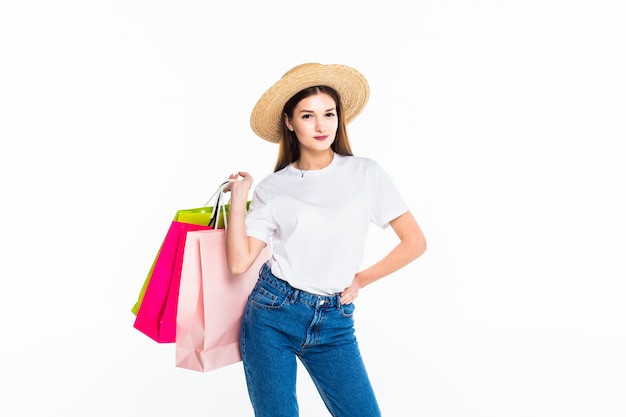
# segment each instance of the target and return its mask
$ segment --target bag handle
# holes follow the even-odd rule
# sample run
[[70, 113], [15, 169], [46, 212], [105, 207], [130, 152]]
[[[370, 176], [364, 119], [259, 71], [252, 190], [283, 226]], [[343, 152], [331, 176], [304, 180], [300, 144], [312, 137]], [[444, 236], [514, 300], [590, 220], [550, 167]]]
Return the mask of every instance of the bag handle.
[[204, 205], [204, 207], [206, 207], [210, 206], [214, 199], [216, 199], [216, 196], [219, 200], [220, 194], [223, 190], [224, 186], [230, 182], [228, 181], [224, 181], [211, 196]]
[[226, 185], [230, 183], [230, 181], [225, 181], [220, 185], [216, 191], [205, 205], [207, 206], [210, 204], [211, 200], [215, 199], [215, 203], [213, 205], [213, 212], [210, 220], [207, 226], [211, 226], [215, 229], [217, 229], [219, 224], [219, 217], [221, 212], [223, 214], [224, 224], [225, 229], [227, 225], [226, 207], [226, 203], [224, 201], [225, 197], [223, 191]]

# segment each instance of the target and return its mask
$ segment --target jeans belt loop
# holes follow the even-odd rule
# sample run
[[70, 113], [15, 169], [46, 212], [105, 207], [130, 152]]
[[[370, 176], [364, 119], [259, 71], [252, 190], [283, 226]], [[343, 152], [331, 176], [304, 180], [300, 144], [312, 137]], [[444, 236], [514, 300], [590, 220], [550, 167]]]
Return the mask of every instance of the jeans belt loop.
[[299, 290], [295, 288], [291, 295], [290, 299], [290, 303], [293, 304], [295, 303], [297, 299], [299, 294]]

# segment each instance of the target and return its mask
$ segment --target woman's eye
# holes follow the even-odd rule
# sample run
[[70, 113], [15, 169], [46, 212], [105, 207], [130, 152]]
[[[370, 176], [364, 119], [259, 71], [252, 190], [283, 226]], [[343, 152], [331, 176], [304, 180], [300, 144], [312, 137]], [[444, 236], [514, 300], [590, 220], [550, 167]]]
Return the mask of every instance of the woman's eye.
[[329, 112], [331, 113], [327, 113], [326, 116], [329, 117], [334, 117], [335, 115], [335, 113]]
[[304, 116], [303, 114], [303, 119], [307, 119], [311, 118], [311, 115], [309, 114], [305, 114]]

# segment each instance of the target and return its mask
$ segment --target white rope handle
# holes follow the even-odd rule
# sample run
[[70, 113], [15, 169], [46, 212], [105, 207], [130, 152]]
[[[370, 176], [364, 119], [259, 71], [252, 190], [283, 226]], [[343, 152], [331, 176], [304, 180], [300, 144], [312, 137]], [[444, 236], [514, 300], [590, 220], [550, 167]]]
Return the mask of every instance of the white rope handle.
[[213, 212], [211, 218], [209, 222], [209, 226], [213, 226], [216, 230], [219, 225], [220, 214], [222, 214], [224, 219], [224, 226], [226, 229], [227, 223], [226, 208], [225, 197], [223, 193], [224, 188], [231, 182], [229, 181], [224, 181], [219, 187], [212, 197], [207, 203], [206, 205], [210, 204], [211, 200], [216, 200], [213, 204]]
[[[214, 205], [217, 201], [217, 197], [218, 199], [220, 195], [219, 193], [223, 191], [223, 188], [230, 182], [228, 181], [224, 181], [211, 196], [204, 205], [204, 207], [209, 207], [207, 206]], [[214, 199], [215, 200], [216, 200], [214, 204], [212, 204]]]
[[218, 203], [219, 207], [218, 208], [218, 217], [216, 223], [216, 229], [219, 222], [219, 217], [220, 213], [222, 213], [224, 221], [224, 229], [228, 228], [227, 227], [227, 219], [226, 208], [227, 204], [225, 201], [225, 196], [223, 192], [223, 189], [228, 185], [230, 181], [225, 181], [220, 187], [220, 197]]

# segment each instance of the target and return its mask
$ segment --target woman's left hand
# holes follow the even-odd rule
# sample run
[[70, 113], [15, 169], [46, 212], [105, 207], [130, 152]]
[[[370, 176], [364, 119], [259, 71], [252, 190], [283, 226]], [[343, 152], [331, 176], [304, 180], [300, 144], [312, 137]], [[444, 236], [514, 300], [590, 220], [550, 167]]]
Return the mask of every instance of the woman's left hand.
[[360, 288], [355, 277], [349, 287], [345, 288], [341, 294], [340, 300], [341, 304], [350, 304], [358, 297], [359, 289]]

